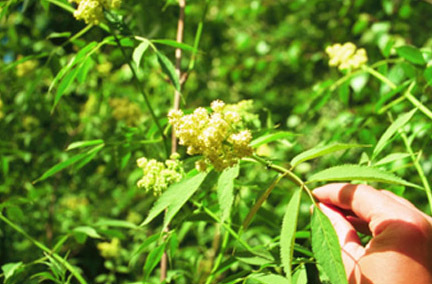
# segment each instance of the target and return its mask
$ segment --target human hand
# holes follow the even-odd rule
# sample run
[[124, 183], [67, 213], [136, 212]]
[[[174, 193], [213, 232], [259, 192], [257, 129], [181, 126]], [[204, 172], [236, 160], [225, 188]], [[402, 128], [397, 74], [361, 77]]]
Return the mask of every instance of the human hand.
[[[337, 183], [328, 185], [318, 188], [313, 191], [314, 196], [318, 199], [320, 208], [331, 221], [337, 233], [342, 251], [342, 257], [348, 279], [350, 284], [423, 284], [432, 283], [432, 218], [418, 210], [408, 201], [388, 191], [375, 189], [369, 186]], [[361, 243], [356, 231], [372, 234], [372, 240], [364, 247]]]

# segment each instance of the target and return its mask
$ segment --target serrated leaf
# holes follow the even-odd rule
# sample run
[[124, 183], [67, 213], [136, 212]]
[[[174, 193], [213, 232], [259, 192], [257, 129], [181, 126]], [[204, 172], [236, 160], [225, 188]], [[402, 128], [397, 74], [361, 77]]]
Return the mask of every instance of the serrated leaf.
[[393, 162], [399, 160], [409, 157], [410, 157], [410, 154], [408, 153], [393, 153], [391, 154], [390, 154], [378, 161], [379, 162], [374, 163], [374, 166], [377, 166]]
[[97, 140], [78, 141], [71, 143], [66, 149], [66, 151], [69, 151], [74, 149], [86, 147], [91, 146], [99, 145], [104, 143], [104, 140], [100, 139], [95, 139]]
[[257, 138], [253, 140], [249, 145], [255, 148], [268, 143], [282, 139], [291, 138], [295, 135], [291, 132], [284, 131], [280, 131], [280, 132], [273, 133], [264, 135]]
[[308, 178], [308, 182], [327, 181], [343, 181], [360, 180], [365, 181], [380, 182], [392, 184], [397, 184], [422, 189], [421, 187], [415, 184], [409, 182], [393, 174], [376, 168], [364, 166], [354, 165], [347, 164], [347, 165], [336, 166], [326, 169], [314, 174]]
[[20, 260], [20, 262], [12, 263], [8, 263], [1, 266], [3, 267], [1, 267], [4, 274], [5, 281], [12, 277], [16, 270], [23, 266], [23, 264]]
[[134, 49], [132, 58], [135, 63], [135, 64], [138, 69], [143, 55], [148, 48], [149, 46], [149, 42], [147, 41], [143, 41]]
[[311, 224], [312, 240], [312, 247], [317, 263], [321, 265], [332, 283], [344, 284], [344, 283], [348, 284], [344, 266], [342, 261], [341, 248], [335, 231], [330, 221], [325, 214], [315, 207], [313, 211]]
[[99, 235], [95, 229], [91, 227], [87, 226], [81, 226], [73, 229], [73, 232], [80, 233], [84, 234], [92, 238], [96, 238], [101, 239], [102, 237], [103, 236]]
[[412, 117], [416, 111], [416, 109], [413, 109], [413, 110], [407, 113], [400, 115], [389, 127], [380, 138], [375, 147], [372, 156], [372, 160], [382, 151], [387, 143], [395, 133], [409, 121]]
[[202, 172], [191, 176], [189, 176], [183, 179], [179, 182], [172, 185], [161, 195], [152, 208], [149, 213], [147, 217], [141, 225], [141, 226], [145, 225], [149, 223], [164, 210], [167, 209], [167, 213], [165, 217], [164, 226], [168, 223], [193, 194], [194, 194], [206, 177], [207, 173]]
[[249, 277], [251, 279], [258, 281], [259, 283], [266, 284], [291, 284], [289, 280], [280, 275], [276, 274], [268, 274], [261, 273], [257, 274], [254, 274]]
[[222, 172], [219, 177], [217, 186], [217, 190], [219, 206], [221, 211], [221, 222], [225, 222], [224, 221], [230, 214], [231, 209], [234, 199], [234, 181], [237, 177], [239, 173], [239, 166], [238, 164], [235, 166], [227, 169]]
[[322, 156], [338, 151], [350, 149], [350, 148], [369, 147], [368, 145], [354, 144], [350, 144], [334, 143], [336, 144], [332, 144], [323, 146], [318, 146], [311, 149], [305, 151], [301, 153], [296, 156], [291, 160], [291, 164], [293, 168], [300, 164], [300, 163]]
[[144, 279], [147, 279], [150, 275], [153, 270], [157, 265], [160, 261], [164, 252], [166, 244], [167, 243], [163, 243], [163, 244], [157, 247], [149, 253], [144, 266]]
[[291, 283], [291, 276], [292, 272], [291, 265], [293, 258], [293, 254], [295, 239], [295, 233], [297, 228], [297, 224], [300, 205], [301, 195], [302, 188], [297, 188], [294, 192], [289, 202], [285, 212], [283, 220], [281, 229], [280, 242], [280, 248], [281, 262], [287, 278]]
[[405, 45], [407, 46], [403, 46], [396, 48], [396, 50], [397, 54], [403, 58], [415, 64], [423, 65], [426, 63], [420, 50], [413, 46]]
[[184, 43], [180, 43], [176, 41], [167, 39], [154, 39], [150, 41], [154, 42], [152, 43], [157, 43], [173, 47], [182, 49], [187, 51], [196, 52], [198, 51], [193, 47], [189, 45]]
[[163, 72], [167, 75], [174, 86], [176, 90], [180, 92], [180, 85], [179, 78], [177, 74], [173, 64], [172, 63], [165, 55], [158, 51], [156, 51], [158, 61], [161, 67]]

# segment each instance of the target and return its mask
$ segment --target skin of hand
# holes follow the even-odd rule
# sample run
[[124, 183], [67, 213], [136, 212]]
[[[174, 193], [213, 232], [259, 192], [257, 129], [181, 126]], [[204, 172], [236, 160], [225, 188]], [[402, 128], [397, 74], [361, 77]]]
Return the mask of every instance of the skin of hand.
[[[315, 189], [313, 193], [317, 200], [320, 208], [330, 220], [338, 236], [342, 252], [342, 257], [348, 279], [350, 284], [432, 284], [432, 218], [419, 210], [408, 201], [386, 190], [377, 190], [369, 186], [337, 183], [328, 185]], [[372, 240], [364, 247], [361, 243], [356, 231], [372, 234]]]

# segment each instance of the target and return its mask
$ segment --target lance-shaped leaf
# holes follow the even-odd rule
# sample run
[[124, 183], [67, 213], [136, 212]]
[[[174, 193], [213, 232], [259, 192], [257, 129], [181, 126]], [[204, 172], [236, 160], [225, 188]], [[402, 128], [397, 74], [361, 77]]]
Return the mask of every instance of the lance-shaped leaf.
[[332, 144], [323, 146], [318, 146], [303, 152], [294, 157], [291, 162], [292, 167], [295, 167], [301, 163], [306, 161], [338, 151], [344, 150], [352, 148], [366, 147], [370, 147], [368, 145], [354, 144], [348, 144], [334, 143], [336, 144]]
[[141, 225], [141, 226], [145, 225], [149, 223], [164, 210], [167, 209], [167, 211], [164, 222], [164, 227], [170, 222], [175, 215], [180, 209], [189, 199], [196, 191], [204, 180], [207, 174], [208, 173], [199, 173], [192, 176], [189, 176], [183, 179], [179, 182], [172, 185], [161, 195], [152, 208], [149, 213], [147, 217]]
[[259, 282], [257, 283], [268, 284], [290, 284], [289, 280], [280, 275], [276, 274], [268, 274], [261, 273], [257, 274], [254, 274], [249, 277], [249, 279], [253, 279], [254, 280]]
[[184, 43], [180, 43], [176, 41], [167, 39], [154, 39], [150, 41], [154, 42], [152, 43], [157, 43], [173, 47], [182, 49], [186, 51], [197, 52], [197, 50], [193, 47], [189, 45]]
[[164, 252], [167, 243], [163, 243], [163, 244], [157, 247], [149, 253], [148, 258], [147, 256], [146, 262], [144, 266], [144, 278], [147, 279], [150, 275], [153, 270], [157, 265], [160, 261]]
[[403, 58], [415, 64], [423, 65], [426, 63], [422, 54], [420, 50], [413, 46], [412, 46], [407, 45], [396, 48], [396, 50], [397, 54]]
[[286, 209], [282, 224], [280, 239], [280, 248], [281, 260], [287, 279], [291, 281], [291, 276], [292, 272], [291, 265], [293, 258], [293, 254], [295, 238], [295, 232], [296, 232], [301, 195], [301, 188], [297, 188], [294, 192], [290, 200]]
[[[89, 163], [88, 157], [94, 157], [96, 153], [100, 151], [104, 146], [104, 144], [95, 147], [86, 152], [75, 155], [69, 158], [64, 161], [57, 164], [52, 167], [47, 171], [39, 178], [32, 183], [36, 183], [43, 180], [44, 180], [62, 170], [71, 165], [84, 160]], [[83, 164], [80, 165], [83, 166]]]
[[336, 233], [329, 219], [319, 209], [315, 207], [313, 211], [311, 226], [312, 236], [312, 249], [315, 255], [315, 257], [319, 265], [321, 265], [332, 283], [344, 284], [348, 283], [344, 267], [342, 261], [341, 250]]
[[422, 187], [407, 181], [391, 173], [372, 167], [363, 166], [346, 164], [346, 165], [337, 166], [326, 169], [314, 174], [308, 178], [308, 182], [327, 181], [343, 181], [360, 180], [365, 181], [380, 182], [392, 184], [397, 184], [422, 189]]
[[143, 55], [148, 48], [150, 43], [147, 41], [143, 41], [134, 49], [132, 57], [134, 62], [136, 66], [138, 69]]
[[74, 149], [86, 147], [91, 146], [99, 145], [104, 143], [104, 140], [100, 139], [98, 139], [96, 140], [78, 141], [72, 143], [67, 147], [66, 151], [68, 151]]
[[238, 164], [235, 166], [227, 169], [223, 171], [219, 177], [217, 187], [217, 192], [220, 210], [221, 210], [221, 223], [230, 215], [231, 208], [234, 200], [234, 181], [237, 177], [239, 173], [239, 166]]
[[174, 86], [176, 90], [180, 92], [180, 83], [179, 78], [172, 63], [165, 55], [158, 51], [156, 51], [158, 61], [161, 67], [163, 72], [167, 75]]
[[291, 132], [283, 131], [279, 131], [281, 132], [270, 133], [272, 134], [266, 134], [255, 139], [250, 143], [251, 146], [255, 148], [260, 146], [261, 145], [275, 141], [283, 139], [292, 138], [296, 135]]
[[412, 117], [416, 111], [416, 109], [413, 110], [398, 117], [389, 127], [384, 133], [379, 140], [373, 151], [372, 158], [373, 159], [382, 151], [387, 143], [395, 133], [409, 121]]

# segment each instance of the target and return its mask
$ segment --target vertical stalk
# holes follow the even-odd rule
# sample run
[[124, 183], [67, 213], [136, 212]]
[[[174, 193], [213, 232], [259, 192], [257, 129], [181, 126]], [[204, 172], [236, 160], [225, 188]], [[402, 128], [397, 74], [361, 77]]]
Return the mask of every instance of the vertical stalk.
[[[185, 12], [186, 0], [179, 0], [179, 15], [177, 29], [176, 41], [179, 43], [183, 43], [184, 20], [185, 16]], [[175, 57], [176, 61], [175, 68], [176, 73], [180, 81], [180, 90], [182, 85], [181, 75], [181, 64], [182, 52], [181, 48], [176, 48], [175, 53]], [[168, 259], [166, 251], [165, 250], [161, 258], [160, 267], [160, 281], [162, 282], [166, 279]], [[176, 89], [174, 95], [174, 99], [173, 106], [174, 110], [179, 110], [180, 106], [180, 101], [181, 95], [180, 91]], [[172, 131], [171, 142], [171, 154], [177, 153], [177, 138], [175, 135], [174, 131]], [[169, 225], [168, 223], [163, 232], [169, 232]], [[164, 241], [166, 237], [164, 234]], [[167, 212], [165, 209], [165, 214]]]

